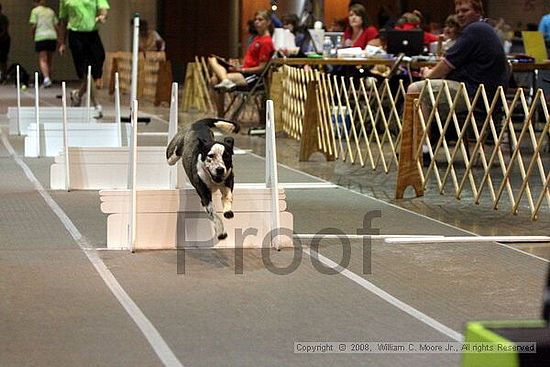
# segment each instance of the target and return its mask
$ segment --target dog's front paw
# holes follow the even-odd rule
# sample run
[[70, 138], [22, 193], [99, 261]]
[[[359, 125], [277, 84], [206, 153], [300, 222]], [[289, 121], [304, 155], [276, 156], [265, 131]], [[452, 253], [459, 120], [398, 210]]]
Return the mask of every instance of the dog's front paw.
[[217, 238], [219, 239], [217, 240], [225, 240], [223, 239], [227, 238], [227, 233], [222, 233], [220, 234], [219, 234]]
[[229, 210], [231, 211], [224, 212], [223, 214], [225, 218], [229, 219], [234, 217], [234, 215], [233, 211]]

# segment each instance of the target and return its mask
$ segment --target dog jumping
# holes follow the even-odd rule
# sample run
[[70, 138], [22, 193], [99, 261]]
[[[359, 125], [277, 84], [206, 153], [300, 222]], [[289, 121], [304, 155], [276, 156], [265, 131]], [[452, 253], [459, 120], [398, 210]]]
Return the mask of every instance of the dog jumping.
[[215, 213], [212, 203], [212, 193], [220, 189], [224, 217], [229, 219], [234, 216], [232, 209], [234, 178], [232, 159], [234, 142], [233, 137], [225, 137], [222, 142], [215, 140], [211, 129], [215, 127], [228, 133], [238, 133], [240, 126], [236, 123], [228, 120], [211, 118], [207, 118], [196, 121], [186, 130], [179, 131], [168, 144], [166, 151], [166, 157], [169, 165], [174, 165], [181, 158], [184, 169], [191, 183], [195, 189], [207, 214], [209, 219], [213, 222], [217, 238], [221, 240], [227, 237], [221, 218]]

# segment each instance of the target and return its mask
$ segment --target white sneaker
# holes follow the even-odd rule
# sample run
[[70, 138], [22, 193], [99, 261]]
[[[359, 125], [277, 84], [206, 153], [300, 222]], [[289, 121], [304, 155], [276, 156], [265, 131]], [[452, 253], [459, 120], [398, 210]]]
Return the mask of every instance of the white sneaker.
[[94, 106], [94, 111], [92, 115], [92, 117], [96, 119], [100, 119], [103, 118], [102, 107], [101, 105], [98, 105]]
[[81, 98], [78, 93], [78, 90], [75, 89], [70, 92], [70, 96], [71, 104], [72, 107], [79, 107], [81, 104]]
[[49, 78], [45, 78], [43, 81], [43, 86], [44, 88], [48, 88], [52, 86], [52, 82]]
[[232, 81], [228, 79], [224, 79], [219, 83], [214, 86], [214, 89], [217, 90], [228, 92], [233, 90], [236, 88], [236, 84]]

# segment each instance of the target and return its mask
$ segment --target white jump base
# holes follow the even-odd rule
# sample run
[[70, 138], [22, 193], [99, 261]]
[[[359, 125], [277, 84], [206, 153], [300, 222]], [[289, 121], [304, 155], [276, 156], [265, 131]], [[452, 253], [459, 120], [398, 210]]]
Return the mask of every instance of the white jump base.
[[[126, 124], [121, 125], [114, 123], [95, 123], [72, 123], [67, 125], [69, 146], [92, 147], [115, 147], [120, 146], [118, 139], [118, 132], [119, 126], [122, 126], [122, 141], [126, 141], [130, 127]], [[36, 123], [29, 124], [27, 135], [25, 138], [25, 157], [35, 157], [39, 156], [54, 157], [58, 155], [63, 149], [63, 123], [48, 123], [40, 124], [40, 155], [37, 151], [37, 144]]]
[[[68, 150], [70, 166], [69, 167], [70, 189], [81, 190], [126, 189], [128, 185], [129, 147], [113, 147], [109, 148], [99, 147], [69, 147]], [[179, 180], [174, 182], [184, 182], [182, 165], [170, 166], [166, 163], [165, 152], [166, 148], [161, 146], [142, 146], [138, 148], [137, 175], [137, 185], [142, 189], [170, 189], [170, 175], [179, 175]], [[54, 163], [50, 167], [50, 188], [56, 190], [66, 189], [66, 179], [65, 154], [60, 154], [55, 157]]]
[[[212, 222], [207, 218], [198, 196], [193, 188], [170, 190], [137, 190], [137, 230], [134, 250], [193, 248], [259, 248], [271, 245], [271, 189], [250, 185], [235, 185], [233, 206], [234, 218], [226, 220], [221, 213], [221, 204], [219, 192], [213, 195], [214, 208], [222, 218], [228, 237], [223, 240], [216, 240]], [[101, 190], [100, 195], [102, 212], [107, 214], [107, 248], [112, 249], [128, 249], [128, 229], [129, 207], [131, 192], [127, 190]], [[281, 188], [279, 195], [280, 226], [287, 231], [287, 236], [279, 236], [279, 246], [292, 247], [292, 239], [288, 235], [293, 229], [293, 215], [286, 211], [286, 195]], [[238, 234], [246, 231], [253, 232], [237, 244], [235, 236], [236, 230]]]
[[[26, 106], [20, 108], [21, 115], [19, 123], [20, 125], [18, 130], [18, 122], [17, 118], [18, 114], [18, 107], [8, 107], [9, 131], [10, 135], [27, 135], [29, 125], [36, 122], [35, 107]], [[62, 107], [40, 107], [39, 112], [40, 123], [61, 123], [63, 120], [63, 112]], [[88, 109], [91, 117], [94, 113], [93, 108], [79, 107], [67, 107], [67, 121], [70, 123], [88, 123]], [[95, 122], [95, 119], [91, 118], [91, 122]]]

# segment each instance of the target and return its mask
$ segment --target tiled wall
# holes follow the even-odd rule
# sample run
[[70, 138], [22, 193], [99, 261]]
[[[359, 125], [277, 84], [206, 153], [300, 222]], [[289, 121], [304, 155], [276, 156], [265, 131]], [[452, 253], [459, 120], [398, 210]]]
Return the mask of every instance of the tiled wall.
[[[108, 0], [111, 7], [107, 23], [101, 26], [100, 32], [106, 51], [130, 50], [131, 42], [131, 23], [132, 14], [137, 11], [143, 18], [147, 19], [153, 28], [156, 24], [156, 1], [148, 0]], [[19, 62], [32, 74], [37, 70], [37, 57], [34, 51], [34, 44], [28, 19], [33, 6], [33, 0], [0, 0], [3, 9], [3, 13], [7, 15], [10, 21], [10, 33], [12, 40], [12, 44], [8, 63]], [[56, 54], [54, 58], [54, 80], [72, 80], [76, 78], [70, 54], [63, 56]], [[48, 0], [46, 4], [58, 13], [59, 5], [59, 0]]]

